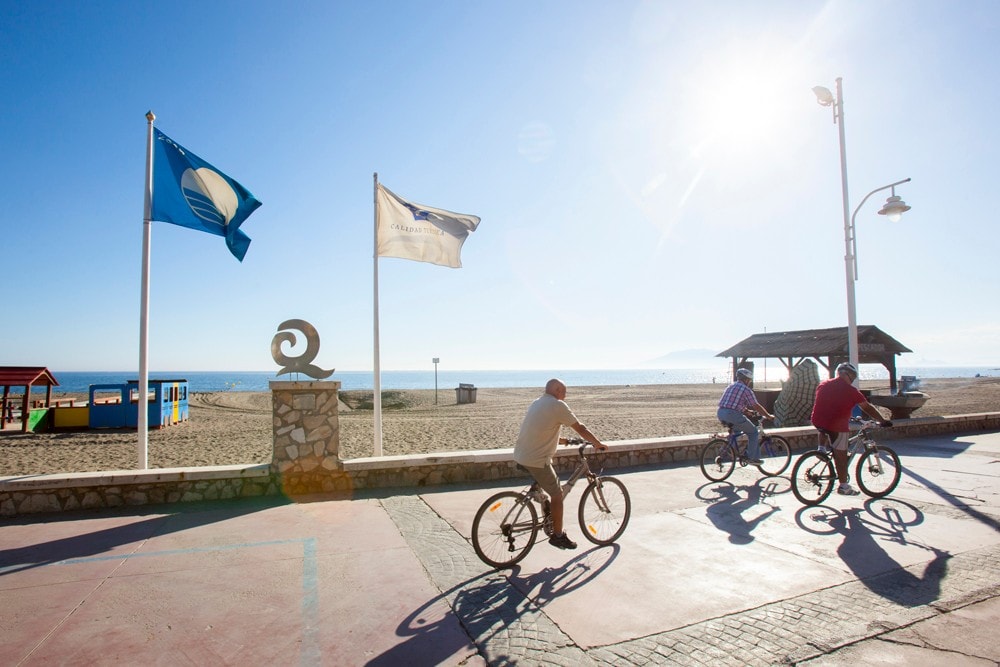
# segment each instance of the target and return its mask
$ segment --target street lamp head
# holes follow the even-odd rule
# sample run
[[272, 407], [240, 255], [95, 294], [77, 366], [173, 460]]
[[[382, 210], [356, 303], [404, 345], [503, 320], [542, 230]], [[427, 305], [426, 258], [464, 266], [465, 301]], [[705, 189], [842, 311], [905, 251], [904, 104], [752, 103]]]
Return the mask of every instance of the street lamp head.
[[886, 203], [877, 214], [886, 215], [891, 222], [898, 222], [906, 211], [910, 210], [911, 207], [901, 200], [901, 197], [893, 195], [887, 199]]
[[830, 90], [821, 86], [812, 87], [812, 90], [816, 96], [818, 103], [824, 107], [828, 107], [834, 104], [836, 100]]

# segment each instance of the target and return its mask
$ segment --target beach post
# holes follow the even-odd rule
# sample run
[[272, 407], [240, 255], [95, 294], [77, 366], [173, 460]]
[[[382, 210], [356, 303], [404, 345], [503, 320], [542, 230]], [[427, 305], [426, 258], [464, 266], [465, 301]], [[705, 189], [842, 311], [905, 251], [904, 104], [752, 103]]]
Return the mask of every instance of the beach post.
[[[311, 363], [319, 352], [320, 342], [318, 331], [308, 322], [300, 319], [289, 319], [280, 324], [271, 344], [272, 357], [282, 367], [276, 375], [304, 373], [315, 381], [270, 381], [273, 411], [273, 447], [271, 467], [272, 475], [279, 478], [283, 492], [287, 495], [295, 495], [343, 490], [346, 478], [339, 460], [339, 381], [325, 381], [335, 369], [322, 369]], [[280, 350], [284, 343], [296, 344], [296, 337], [286, 329], [298, 330], [304, 334], [307, 348], [302, 355], [292, 358]]]
[[343, 490], [347, 477], [343, 472], [339, 456], [339, 391], [342, 384], [338, 381], [271, 381], [273, 412], [273, 449], [271, 467], [272, 474], [279, 478], [283, 492], [290, 496], [314, 493], [326, 493]]

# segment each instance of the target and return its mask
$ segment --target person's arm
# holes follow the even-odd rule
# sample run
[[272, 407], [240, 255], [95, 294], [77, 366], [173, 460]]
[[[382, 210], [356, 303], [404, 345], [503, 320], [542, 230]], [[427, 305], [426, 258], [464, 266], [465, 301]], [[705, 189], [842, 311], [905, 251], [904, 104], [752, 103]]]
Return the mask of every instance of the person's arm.
[[579, 422], [577, 422], [570, 426], [583, 438], [590, 442], [599, 450], [606, 450], [607, 446], [602, 443], [586, 426]]
[[747, 391], [749, 395], [749, 399], [751, 403], [751, 408], [764, 418], [768, 420], [774, 420], [774, 416], [769, 413], [767, 409], [762, 406], [756, 398], [756, 396], [752, 389], [747, 387]]
[[755, 401], [753, 405], [753, 409], [759, 413], [764, 419], [769, 420], [773, 420], [775, 419], [774, 415], [770, 414], [760, 403]]
[[876, 407], [866, 401], [862, 401], [859, 405], [862, 411], [876, 421], [882, 426], [891, 426], [891, 421], [885, 419]]

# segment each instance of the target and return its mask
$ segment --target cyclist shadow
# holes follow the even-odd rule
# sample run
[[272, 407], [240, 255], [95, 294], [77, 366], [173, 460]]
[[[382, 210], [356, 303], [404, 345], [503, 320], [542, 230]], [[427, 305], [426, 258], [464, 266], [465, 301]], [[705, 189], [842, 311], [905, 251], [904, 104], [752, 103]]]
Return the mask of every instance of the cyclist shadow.
[[531, 596], [533, 591], [537, 590], [533, 597], [536, 604], [542, 606], [560, 596], [567, 594], [584, 586], [594, 579], [609, 567], [613, 561], [617, 559], [621, 551], [621, 547], [616, 542], [606, 546], [595, 546], [575, 556], [562, 567], [546, 567], [535, 573], [521, 577], [521, 568], [519, 564], [512, 568], [509, 579], [511, 584], [517, 588], [526, 596]]
[[411, 664], [417, 655], [421, 664], [439, 664], [454, 659], [455, 653], [470, 648], [475, 652], [475, 646], [470, 646], [459, 640], [447, 618], [429, 621], [442, 603], [450, 607], [469, 637], [473, 637], [478, 647], [491, 646], [490, 663], [510, 665], [509, 656], [491, 654], [493, 650], [507, 643], [491, 641], [517, 623], [533, 624], [531, 617], [541, 614], [541, 608], [556, 598], [581, 588], [603, 572], [620, 554], [620, 545], [613, 544], [605, 547], [597, 546], [580, 553], [560, 568], [546, 568], [536, 573], [521, 577], [519, 565], [508, 571], [490, 571], [459, 583], [429, 600], [408, 615], [397, 627], [397, 636], [410, 638], [367, 662], [370, 667]]
[[[728, 482], [706, 484], [699, 488], [696, 495], [709, 504], [705, 514], [717, 529], [729, 533], [729, 542], [738, 545], [750, 544], [756, 538], [752, 533], [758, 525], [781, 509], [776, 505], [772, 505], [767, 501], [774, 495], [787, 492], [790, 487], [785, 479], [769, 477], [758, 480], [754, 485], [736, 486]], [[748, 520], [745, 515], [757, 510], [757, 514]], [[707, 495], [705, 491], [714, 491], [713, 495]], [[764, 506], [768, 508], [764, 511], [759, 510]]]
[[[817, 534], [838, 534], [844, 538], [835, 552], [862, 584], [881, 597], [904, 606], [913, 607], [929, 604], [939, 599], [942, 581], [946, 575], [951, 554], [936, 547], [911, 541], [907, 537], [907, 527], [923, 522], [923, 514], [914, 506], [898, 500], [866, 500], [864, 509], [852, 508], [840, 510], [825, 506], [800, 508], [795, 521], [803, 528]], [[925, 564], [922, 573], [915, 574], [891, 557], [883, 546], [886, 541], [933, 552], [934, 558]], [[823, 513], [809, 518], [814, 522], [826, 526], [824, 530], [809, 529], [800, 518], [809, 511]], [[913, 520], [901, 520], [904, 512], [913, 516]], [[877, 504], [882, 510], [882, 518], [875, 509]], [[863, 513], [870, 514], [873, 518], [866, 518]]]

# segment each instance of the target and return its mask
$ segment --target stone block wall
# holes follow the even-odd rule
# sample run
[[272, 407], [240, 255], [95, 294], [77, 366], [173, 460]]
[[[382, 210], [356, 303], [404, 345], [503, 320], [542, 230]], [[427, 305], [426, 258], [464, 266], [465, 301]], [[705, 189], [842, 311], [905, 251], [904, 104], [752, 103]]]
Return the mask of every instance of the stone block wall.
[[337, 491], [344, 476], [339, 457], [339, 381], [274, 382], [270, 383], [273, 411], [273, 449], [271, 467], [272, 474], [280, 483], [282, 492], [290, 496]]
[[247, 466], [215, 466], [193, 469], [180, 468], [130, 471], [93, 472], [0, 478], [0, 517], [11, 517], [20, 515], [170, 503], [242, 498], [277, 494], [280, 489], [267, 464]]

